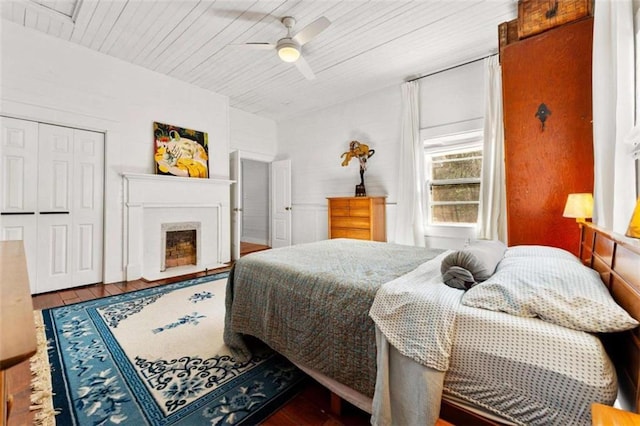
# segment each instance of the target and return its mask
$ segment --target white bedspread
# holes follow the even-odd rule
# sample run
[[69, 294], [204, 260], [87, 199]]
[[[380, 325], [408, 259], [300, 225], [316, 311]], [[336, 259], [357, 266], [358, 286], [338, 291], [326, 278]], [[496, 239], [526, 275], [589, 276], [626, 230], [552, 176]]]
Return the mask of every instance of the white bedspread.
[[456, 314], [463, 292], [449, 287], [443, 284], [440, 271], [440, 265], [444, 257], [451, 252], [447, 251], [421, 265], [411, 272], [404, 275], [381, 286], [376, 295], [369, 314], [385, 337], [400, 353], [423, 365], [442, 371], [447, 371], [449, 364], [450, 351], [454, 335]]
[[[377, 376], [372, 415], [372, 425], [391, 425], [434, 424], [438, 417], [442, 392], [444, 373], [448, 369], [455, 329], [456, 315], [463, 292], [443, 284], [440, 272], [441, 261], [450, 252], [446, 252], [421, 265], [413, 271], [385, 284], [378, 291], [369, 314], [376, 324], [377, 351]], [[398, 356], [395, 351], [404, 356]]]

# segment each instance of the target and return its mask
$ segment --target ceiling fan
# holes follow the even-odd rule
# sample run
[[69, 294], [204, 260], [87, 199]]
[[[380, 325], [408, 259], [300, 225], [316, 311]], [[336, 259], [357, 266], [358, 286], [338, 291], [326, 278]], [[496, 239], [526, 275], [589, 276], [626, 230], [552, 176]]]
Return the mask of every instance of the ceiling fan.
[[243, 45], [245, 46], [258, 49], [276, 50], [281, 60], [285, 62], [294, 63], [298, 69], [306, 79], [311, 80], [315, 79], [315, 75], [302, 55], [302, 47], [327, 28], [331, 22], [325, 17], [321, 17], [317, 19], [292, 36], [291, 32], [296, 22], [294, 18], [290, 16], [286, 16], [281, 19], [282, 24], [287, 28], [287, 35], [278, 40], [276, 44], [263, 42], [248, 42]]

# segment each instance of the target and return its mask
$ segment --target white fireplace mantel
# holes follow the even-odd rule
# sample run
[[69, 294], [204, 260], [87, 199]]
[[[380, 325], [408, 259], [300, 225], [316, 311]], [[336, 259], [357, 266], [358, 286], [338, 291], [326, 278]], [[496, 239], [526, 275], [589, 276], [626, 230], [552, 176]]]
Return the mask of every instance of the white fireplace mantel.
[[[234, 181], [223, 179], [190, 178], [132, 173], [123, 173], [123, 193], [125, 213], [125, 272], [127, 281], [141, 278], [153, 280], [221, 267], [230, 260], [230, 186]], [[162, 243], [161, 229], [162, 223], [177, 223], [180, 222], [201, 222], [201, 252], [198, 256], [198, 264], [188, 267], [170, 268], [161, 272], [160, 252]]]
[[226, 179], [210, 178], [194, 178], [175, 176], [161, 175], [137, 173], [122, 173], [122, 176], [129, 181], [136, 180], [148, 180], [158, 182], [184, 182], [190, 185], [194, 184], [213, 185], [229, 185], [235, 181]]

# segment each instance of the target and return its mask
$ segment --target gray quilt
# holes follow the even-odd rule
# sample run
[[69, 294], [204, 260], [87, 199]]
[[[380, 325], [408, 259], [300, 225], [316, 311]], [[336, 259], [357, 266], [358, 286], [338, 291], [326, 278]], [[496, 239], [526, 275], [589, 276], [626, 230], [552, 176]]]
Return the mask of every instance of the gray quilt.
[[251, 354], [244, 335], [254, 336], [291, 360], [316, 370], [370, 397], [374, 394], [376, 353], [374, 323], [368, 314], [378, 288], [383, 284], [411, 271], [421, 264], [443, 252], [443, 250], [347, 239], [334, 239], [261, 252], [244, 257], [237, 261], [229, 277], [226, 296], [225, 341], [239, 360], [245, 359]]

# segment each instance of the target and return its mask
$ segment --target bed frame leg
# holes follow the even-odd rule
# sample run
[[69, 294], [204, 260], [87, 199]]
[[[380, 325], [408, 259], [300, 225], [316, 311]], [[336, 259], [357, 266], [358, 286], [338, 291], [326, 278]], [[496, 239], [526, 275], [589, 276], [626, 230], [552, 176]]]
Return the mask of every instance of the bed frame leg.
[[332, 414], [339, 416], [342, 414], [342, 399], [336, 394], [332, 392], [330, 392], [330, 409]]

